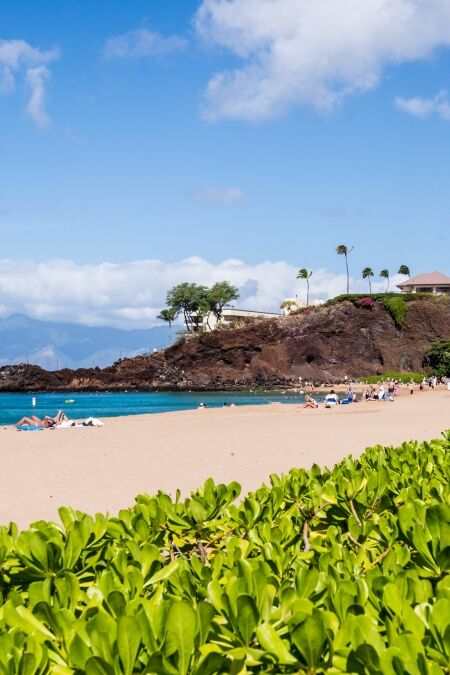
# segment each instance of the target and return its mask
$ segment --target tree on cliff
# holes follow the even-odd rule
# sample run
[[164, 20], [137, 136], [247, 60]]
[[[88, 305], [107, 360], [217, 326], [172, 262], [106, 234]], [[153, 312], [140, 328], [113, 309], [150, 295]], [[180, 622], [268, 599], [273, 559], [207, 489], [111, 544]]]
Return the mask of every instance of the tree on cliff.
[[399, 268], [398, 273], [409, 277], [411, 276], [410, 269], [407, 265], [401, 265]]
[[426, 353], [424, 361], [424, 366], [430, 366], [436, 374], [440, 377], [450, 376], [450, 340], [439, 339], [433, 343]]
[[298, 271], [297, 275], [297, 279], [302, 279], [306, 280], [307, 286], [307, 292], [306, 305], [308, 308], [309, 304], [309, 279], [311, 276], [313, 272], [306, 269], [307, 268], [302, 268]]
[[354, 247], [350, 247], [350, 248], [343, 244], [336, 246], [336, 253], [339, 255], [344, 255], [345, 257], [347, 281], [346, 293], [349, 294], [349, 274], [348, 259], [348, 255], [350, 254]]
[[221, 320], [224, 307], [229, 303], [238, 299], [239, 295], [238, 288], [234, 286], [228, 281], [223, 281], [221, 282], [217, 282], [208, 290], [207, 299], [211, 313], [214, 315], [218, 322]]
[[388, 269], [384, 269], [380, 271], [380, 275], [378, 276], [385, 278], [387, 281], [387, 285], [385, 293], [386, 292], [387, 292], [389, 288], [390, 280], [390, 274]]
[[157, 318], [166, 322], [169, 324], [169, 328], [171, 328], [172, 322], [176, 319], [176, 315], [173, 309], [171, 308], [167, 308], [169, 309], [163, 309], [157, 317]]
[[238, 289], [225, 280], [214, 284], [211, 288], [193, 283], [184, 282], [169, 290], [166, 301], [167, 309], [162, 311], [159, 318], [163, 318], [166, 311], [173, 321], [178, 316], [182, 315], [186, 328], [190, 332], [196, 331], [205, 316], [209, 326], [209, 316], [213, 314], [218, 322], [222, 318], [224, 306], [239, 297]]
[[372, 293], [371, 284], [371, 277], [375, 276], [373, 270], [369, 267], [367, 267], [362, 270], [362, 277], [363, 279], [367, 279], [369, 284], [369, 291], [370, 295]]

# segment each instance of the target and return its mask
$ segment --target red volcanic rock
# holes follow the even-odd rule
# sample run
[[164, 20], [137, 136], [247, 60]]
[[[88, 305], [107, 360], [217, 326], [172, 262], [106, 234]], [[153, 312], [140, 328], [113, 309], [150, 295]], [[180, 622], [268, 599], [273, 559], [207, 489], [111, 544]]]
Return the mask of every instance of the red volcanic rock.
[[0, 368], [0, 391], [111, 390], [150, 390], [223, 389], [298, 385], [300, 378], [317, 382], [334, 381], [381, 373], [391, 370], [407, 372], [421, 370], [425, 352], [435, 339], [450, 339], [450, 310], [448, 302], [419, 298], [409, 302], [405, 322], [401, 328], [397, 328], [391, 315], [379, 299], [371, 305], [349, 300], [312, 310], [308, 314], [258, 322], [240, 329], [223, 329], [190, 338], [154, 355], [124, 359], [105, 369], [85, 369], [48, 372], [36, 366], [19, 365]]

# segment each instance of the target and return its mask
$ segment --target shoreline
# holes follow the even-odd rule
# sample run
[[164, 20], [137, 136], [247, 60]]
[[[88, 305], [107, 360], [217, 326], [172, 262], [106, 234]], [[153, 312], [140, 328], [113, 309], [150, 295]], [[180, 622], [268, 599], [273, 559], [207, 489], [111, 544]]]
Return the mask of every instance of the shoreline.
[[362, 402], [332, 409], [305, 409], [300, 404], [286, 405], [280, 404], [209, 408], [154, 414], [104, 418], [105, 426], [46, 430], [36, 433], [18, 432], [12, 427], [0, 428], [0, 459], [2, 463], [2, 499], [0, 505], [0, 525], [14, 520], [22, 528], [39, 519], [56, 520], [59, 506], [66, 505], [88, 513], [115, 513], [132, 505], [138, 493], [155, 494], [159, 489], [173, 495], [178, 488], [184, 496], [201, 486], [208, 477], [225, 484], [235, 480], [242, 485], [242, 496], [268, 481], [271, 473], [282, 474], [295, 467], [309, 468], [313, 463], [329, 468], [348, 455], [359, 456], [367, 447], [377, 445], [398, 445], [407, 440], [422, 441], [437, 437], [450, 426], [450, 392], [440, 389], [410, 395], [403, 394], [394, 402]]

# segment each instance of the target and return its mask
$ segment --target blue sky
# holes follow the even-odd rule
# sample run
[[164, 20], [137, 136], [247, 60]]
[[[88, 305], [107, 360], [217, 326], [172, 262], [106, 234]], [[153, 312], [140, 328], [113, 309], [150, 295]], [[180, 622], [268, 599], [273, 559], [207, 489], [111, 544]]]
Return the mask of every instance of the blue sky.
[[[419, 0], [406, 0], [413, 18], [383, 16], [381, 0], [367, 0], [367, 17], [355, 0], [317, 0], [323, 15], [308, 16], [306, 0], [278, 0], [277, 21], [273, 22], [269, 0], [121, 0], [94, 3], [86, 1], [18, 0], [0, 3], [0, 40], [9, 51], [15, 39], [24, 41], [21, 61], [12, 68], [0, 45], [0, 257], [6, 260], [2, 273], [10, 278], [0, 313], [16, 309], [47, 318], [70, 318], [70, 300], [61, 298], [58, 308], [39, 311], [23, 298], [17, 299], [12, 279], [25, 273], [19, 261], [28, 260], [25, 293], [32, 286], [38, 264], [51, 265], [53, 259], [65, 259], [87, 274], [106, 262], [122, 266], [146, 259], [162, 261], [161, 274], [194, 255], [208, 262], [194, 273], [212, 280], [213, 268], [229, 258], [244, 261], [247, 278], [263, 283], [254, 269], [266, 261], [282, 261], [287, 269], [306, 266], [327, 275], [341, 275], [344, 261], [333, 252], [339, 242], [354, 246], [350, 265], [355, 279], [364, 265], [395, 271], [406, 262], [414, 272], [440, 270], [449, 274], [450, 158], [450, 105], [445, 92], [450, 87], [450, 12], [444, 0], [430, 0], [426, 7]], [[162, 281], [152, 295], [153, 310], [140, 316], [143, 323], [153, 317], [164, 290]], [[262, 290], [258, 301], [273, 307], [275, 292], [294, 293], [296, 281], [273, 292], [266, 303]], [[324, 17], [332, 5], [341, 8], [335, 19]], [[300, 17], [297, 35], [290, 27]], [[376, 31], [371, 10], [380, 24]]]

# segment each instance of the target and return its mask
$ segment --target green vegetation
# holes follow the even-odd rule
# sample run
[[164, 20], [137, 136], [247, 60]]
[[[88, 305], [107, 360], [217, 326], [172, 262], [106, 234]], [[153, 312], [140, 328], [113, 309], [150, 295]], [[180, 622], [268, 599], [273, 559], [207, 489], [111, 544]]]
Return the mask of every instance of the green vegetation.
[[409, 277], [411, 276], [410, 269], [408, 266], [403, 264], [404, 265], [400, 265], [398, 272], [398, 274], [401, 274]]
[[344, 255], [345, 259], [346, 270], [346, 274], [347, 282], [346, 289], [347, 295], [349, 292], [349, 274], [348, 257], [349, 255], [352, 251], [354, 247], [353, 246], [349, 248], [349, 247], [343, 244], [336, 246], [336, 253], [339, 255]]
[[402, 328], [407, 314], [408, 308], [407, 303], [403, 297], [398, 294], [394, 297], [387, 297], [383, 299], [383, 303], [384, 307], [388, 310], [392, 317], [394, 321], [397, 328]]
[[362, 277], [363, 279], [367, 279], [369, 284], [369, 292], [371, 295], [372, 291], [371, 284], [371, 279], [374, 275], [374, 274], [373, 270], [369, 267], [365, 267], [362, 271]]
[[202, 318], [206, 317], [208, 322], [209, 316], [213, 316], [220, 322], [225, 305], [239, 298], [238, 289], [226, 281], [216, 283], [210, 288], [193, 283], [181, 283], [168, 291], [166, 301], [167, 309], [162, 310], [158, 318], [171, 323], [181, 314], [188, 332], [195, 332], [198, 328]]
[[412, 381], [418, 385], [423, 378], [425, 373], [417, 372], [407, 373], [403, 373], [396, 371], [389, 371], [379, 375], [373, 375], [359, 378], [360, 381], [370, 384], [377, 384], [381, 382], [385, 382], [391, 380], [396, 380], [397, 382], [401, 382], [405, 384], [409, 383]]
[[309, 304], [309, 280], [313, 272], [305, 268], [301, 268], [303, 269], [299, 269], [297, 275], [297, 279], [302, 279], [306, 280], [307, 286], [307, 298], [306, 305], [308, 308]]
[[[369, 296], [366, 294], [343, 294], [330, 299], [326, 302], [324, 306], [329, 306], [346, 301], [357, 301], [362, 299], [368, 297], [375, 301], [379, 300], [383, 301], [389, 298], [400, 298], [406, 302], [411, 302], [423, 299], [427, 299], [433, 302], [437, 302], [441, 300], [441, 296], [432, 296], [431, 294], [423, 293], [402, 293], [393, 292], [389, 293], [374, 293]], [[443, 301], [447, 301], [446, 296]]]
[[285, 476], [271, 476], [271, 487], [264, 486], [236, 506], [232, 504], [239, 492], [239, 485], [214, 485], [211, 480], [184, 502], [159, 492], [155, 497], [139, 495], [134, 506], [114, 518], [92, 517], [62, 507], [62, 526], [41, 521], [19, 534], [15, 526], [0, 528], [0, 674], [127, 675], [138, 673], [212, 675], [218, 673], [354, 673], [432, 675], [448, 673], [450, 650], [450, 436], [422, 444], [412, 442], [395, 449], [371, 448], [358, 460], [346, 459], [329, 472], [314, 465], [310, 471], [295, 469]]
[[432, 345], [427, 352], [425, 356], [425, 365], [430, 366], [434, 373], [440, 377], [450, 376], [450, 340], [437, 340]]
[[388, 292], [390, 283], [390, 274], [388, 269], [384, 269], [380, 271], [380, 277], [384, 278], [387, 280], [386, 293]]

